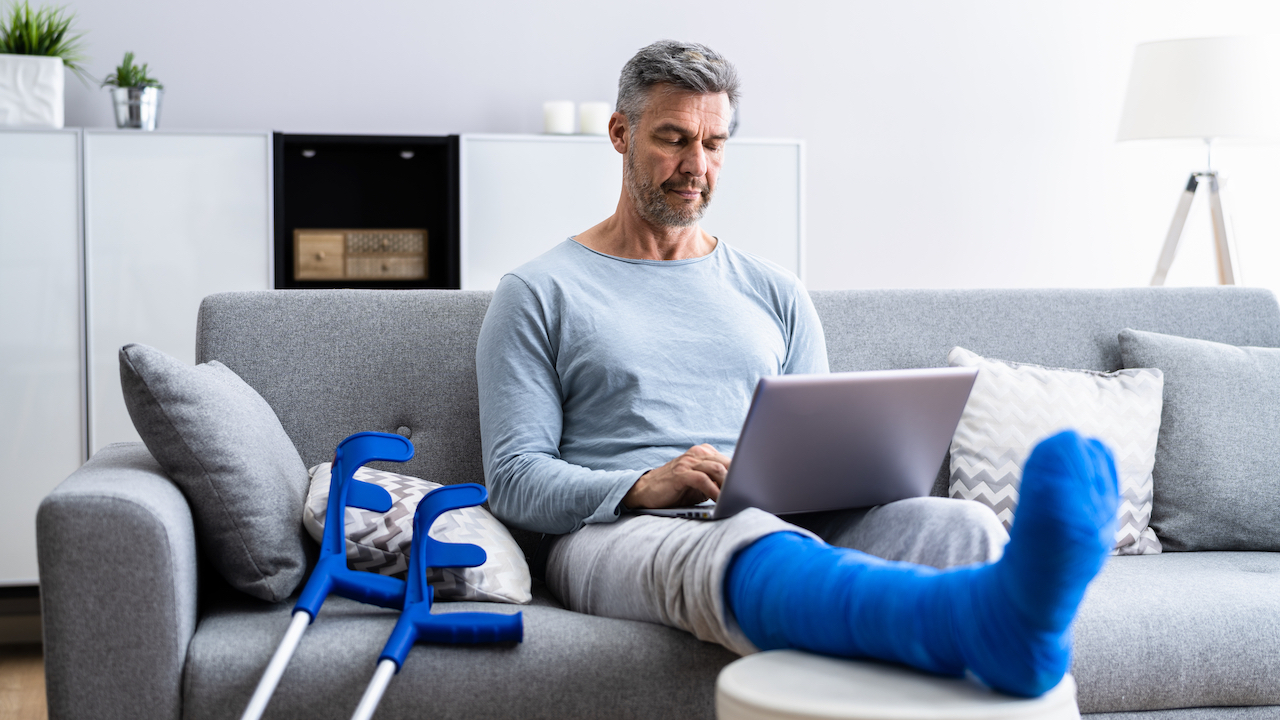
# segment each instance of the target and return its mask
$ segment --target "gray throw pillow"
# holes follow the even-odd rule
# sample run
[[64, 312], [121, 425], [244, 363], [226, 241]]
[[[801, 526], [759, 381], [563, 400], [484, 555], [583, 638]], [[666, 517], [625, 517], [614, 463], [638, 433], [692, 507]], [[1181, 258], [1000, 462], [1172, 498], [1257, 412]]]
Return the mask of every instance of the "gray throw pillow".
[[200, 549], [222, 576], [235, 588], [261, 599], [277, 602], [289, 597], [306, 573], [305, 532], [300, 521], [309, 481], [306, 467], [272, 409], [259, 394], [230, 369], [216, 361], [192, 367], [145, 345], [129, 344], [119, 351], [121, 381], [127, 410], [145, 445], [190, 503]]
[[1118, 334], [1122, 358], [1127, 367], [1160, 367], [1164, 372], [1164, 412], [1154, 470], [1154, 504], [1151, 522], [1165, 549], [1177, 551], [1220, 550], [1280, 551], [1280, 348], [1239, 347], [1213, 342], [1127, 329]]

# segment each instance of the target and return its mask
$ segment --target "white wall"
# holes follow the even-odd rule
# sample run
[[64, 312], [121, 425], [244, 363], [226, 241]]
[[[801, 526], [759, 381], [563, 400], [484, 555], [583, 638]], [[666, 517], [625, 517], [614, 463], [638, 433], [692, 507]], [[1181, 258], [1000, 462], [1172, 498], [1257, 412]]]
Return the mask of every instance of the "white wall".
[[[808, 278], [811, 288], [1146, 285], [1186, 174], [1205, 162], [1195, 143], [1114, 143], [1132, 48], [1138, 42], [1177, 37], [1280, 32], [1280, 4], [1266, 0], [888, 0], [785, 2], [705, 0], [695, 4], [494, 1], [490, 2], [222, 0], [218, 2], [72, 0], [97, 76], [106, 75], [125, 50], [134, 50], [166, 85], [163, 128], [269, 128], [292, 132], [393, 133], [538, 132], [545, 99], [612, 99], [618, 70], [635, 49], [662, 36], [705, 42], [735, 60], [745, 81], [740, 134], [758, 137], [799, 137], [808, 140]], [[1280, 287], [1280, 146], [1215, 149], [1215, 165], [1226, 174], [1247, 284]], [[1207, 213], [1198, 200], [1170, 285], [1214, 282]], [[111, 122], [108, 96], [68, 80], [67, 125], [105, 126]]]

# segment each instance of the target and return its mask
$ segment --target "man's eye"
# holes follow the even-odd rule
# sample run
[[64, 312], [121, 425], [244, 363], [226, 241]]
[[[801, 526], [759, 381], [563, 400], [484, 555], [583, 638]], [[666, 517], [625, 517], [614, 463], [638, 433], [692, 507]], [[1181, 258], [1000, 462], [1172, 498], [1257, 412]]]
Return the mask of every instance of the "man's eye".
[[722, 144], [713, 143], [711, 144], [705, 144], [706, 149], [710, 152], [719, 152], [723, 148]]

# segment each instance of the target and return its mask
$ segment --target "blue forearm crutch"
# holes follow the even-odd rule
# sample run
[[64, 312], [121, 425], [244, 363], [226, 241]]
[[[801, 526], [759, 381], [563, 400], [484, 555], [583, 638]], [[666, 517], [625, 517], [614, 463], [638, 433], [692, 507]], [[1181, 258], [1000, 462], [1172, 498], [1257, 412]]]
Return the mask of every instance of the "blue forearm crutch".
[[353, 475], [360, 466], [373, 461], [405, 462], [415, 454], [412, 444], [404, 437], [386, 433], [362, 432], [347, 437], [337, 446], [331, 471], [330, 488], [320, 558], [294, 608], [291, 624], [266, 669], [240, 720], [256, 720], [260, 718], [307, 627], [316, 617], [326, 597], [331, 593], [354, 600], [393, 609], [403, 607], [406, 583], [397, 578], [348, 569], [345, 548], [345, 511], [348, 506], [379, 512], [387, 512], [393, 503], [389, 493], [383, 488], [354, 479]]
[[474, 567], [486, 562], [486, 552], [476, 545], [445, 543], [430, 538], [428, 532], [435, 520], [446, 511], [482, 504], [488, 498], [484, 486], [469, 483], [436, 488], [420, 501], [415, 514], [405, 597], [401, 614], [379, 658], [377, 669], [353, 716], [353, 720], [370, 720], [392, 676], [399, 671], [414, 643], [418, 641], [452, 644], [523, 641], [522, 614], [480, 613], [476, 612], [431, 614], [433, 588], [426, 582], [427, 568]]

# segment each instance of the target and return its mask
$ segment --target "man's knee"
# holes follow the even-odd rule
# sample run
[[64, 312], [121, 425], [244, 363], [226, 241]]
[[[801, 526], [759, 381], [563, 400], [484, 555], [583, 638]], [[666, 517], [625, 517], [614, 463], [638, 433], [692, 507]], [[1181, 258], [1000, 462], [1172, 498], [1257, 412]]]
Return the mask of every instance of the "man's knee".
[[874, 508], [854, 528], [850, 528], [839, 540], [830, 541], [884, 558], [928, 565], [940, 568], [994, 561], [1000, 557], [1008, 536], [999, 520], [990, 509], [976, 502], [934, 497], [923, 497], [902, 500]]
[[936, 542], [945, 544], [949, 549], [946, 566], [996, 561], [1001, 555], [1009, 537], [1001, 521], [989, 507], [975, 501], [934, 497], [921, 497], [901, 502], [918, 507], [917, 518], [924, 532]]

